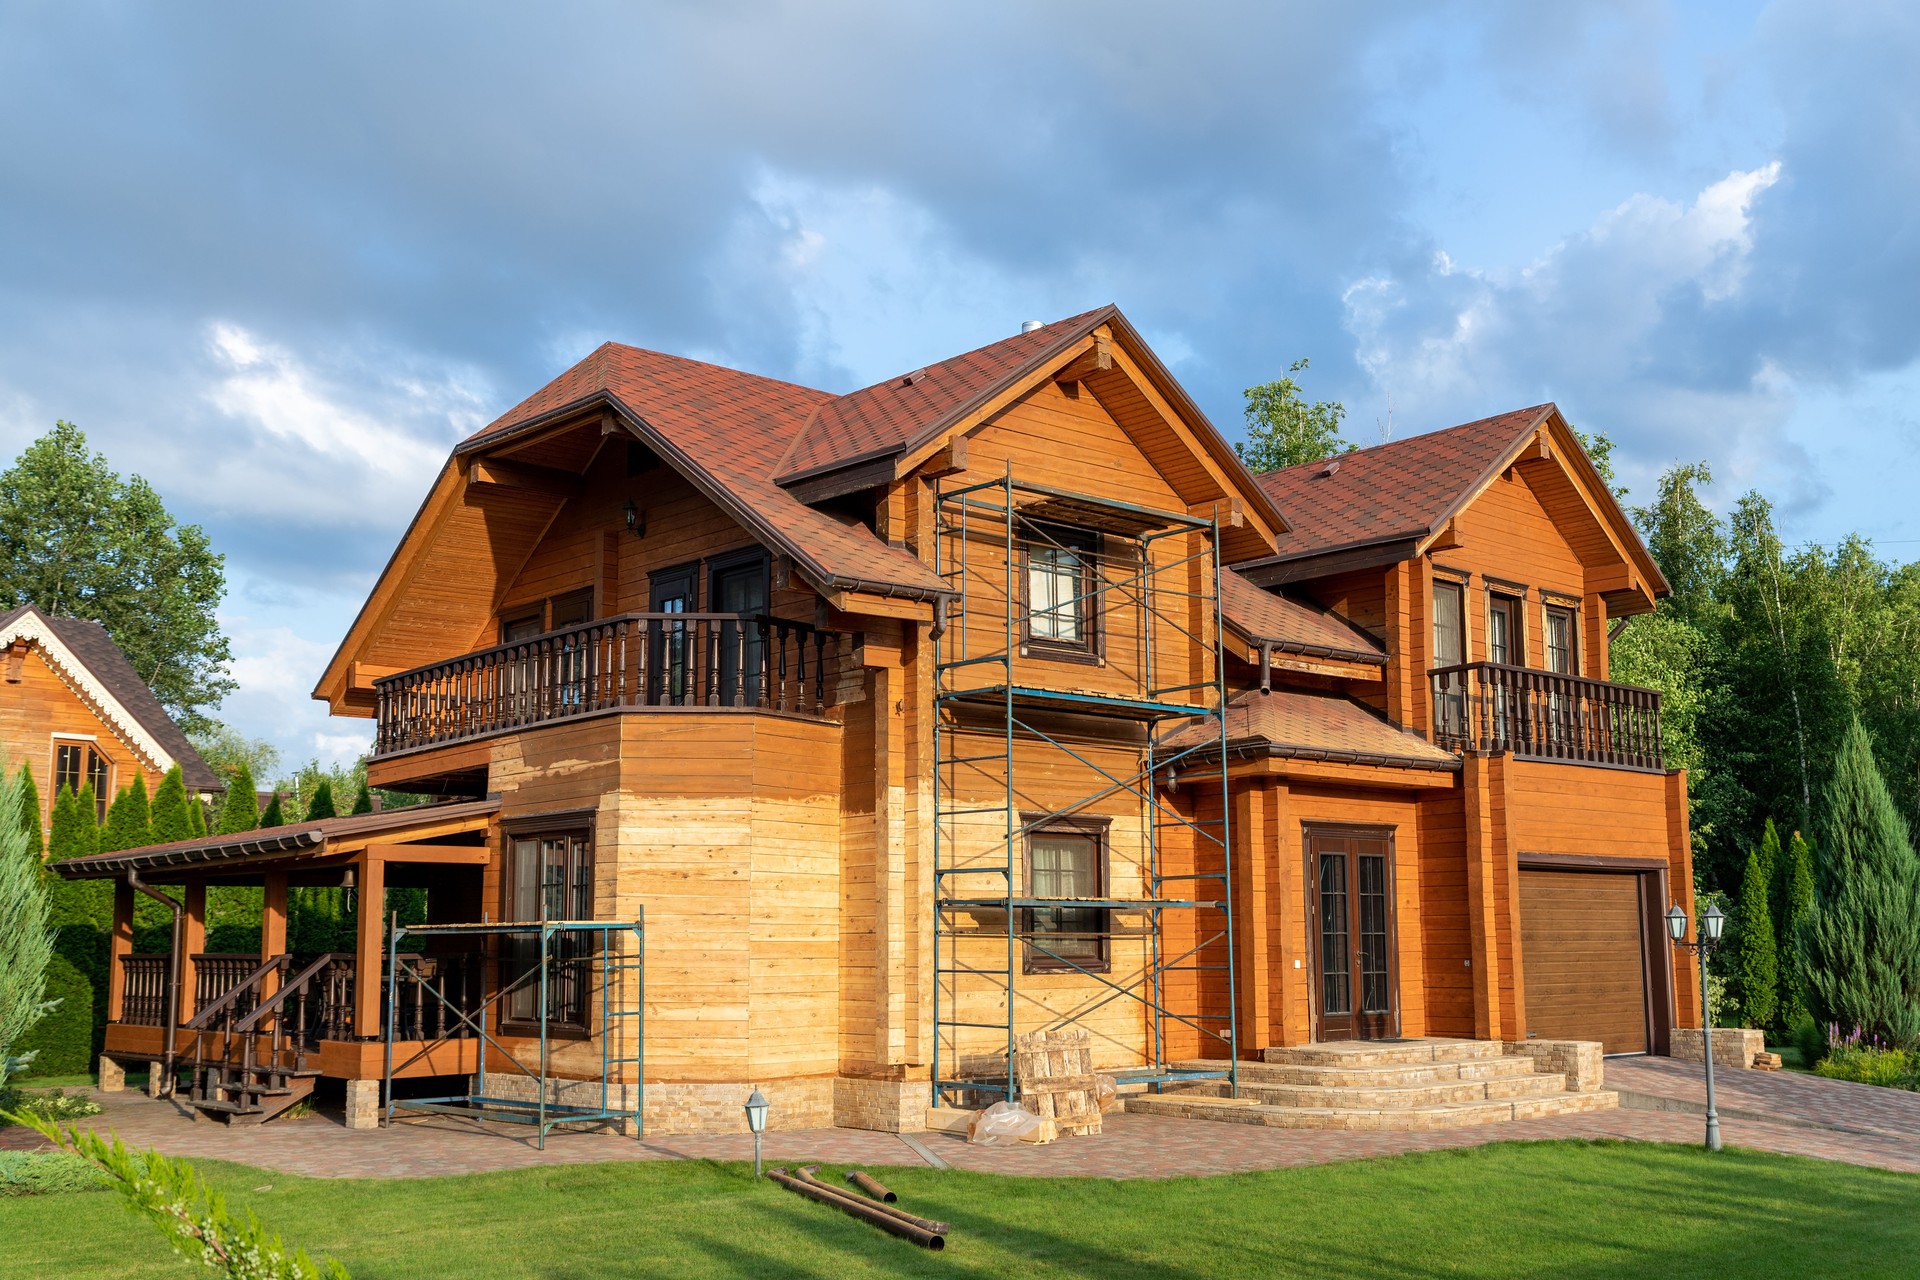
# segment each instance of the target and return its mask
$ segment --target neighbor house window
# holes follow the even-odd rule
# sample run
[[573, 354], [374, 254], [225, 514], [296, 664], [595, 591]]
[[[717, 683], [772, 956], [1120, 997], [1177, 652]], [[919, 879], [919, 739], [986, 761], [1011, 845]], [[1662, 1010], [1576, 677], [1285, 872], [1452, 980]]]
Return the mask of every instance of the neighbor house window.
[[1097, 606], [1099, 534], [1049, 525], [1033, 525], [1024, 544], [1027, 638], [1031, 648], [1069, 652], [1093, 653], [1097, 636]]
[[[585, 827], [558, 831], [516, 832], [508, 836], [505, 918], [514, 923], [592, 919], [592, 833]], [[585, 934], [557, 933], [549, 940], [548, 1023], [581, 1029], [586, 1027], [590, 948]], [[539, 1020], [539, 939], [535, 935], [510, 936], [504, 981], [513, 987], [507, 998], [507, 1016], [513, 1021], [532, 1022]]]
[[85, 742], [55, 742], [54, 778], [55, 799], [63, 786], [78, 794], [87, 784], [93, 787], [98, 821], [104, 823], [107, 811], [113, 797], [111, 791], [111, 766], [105, 757], [95, 748]]
[[1027, 971], [1070, 970], [1105, 971], [1109, 965], [1109, 911], [1098, 907], [1075, 905], [1073, 900], [1097, 901], [1105, 895], [1105, 825], [1076, 824], [1034, 830], [1028, 837], [1028, 896], [1049, 902], [1027, 909]]

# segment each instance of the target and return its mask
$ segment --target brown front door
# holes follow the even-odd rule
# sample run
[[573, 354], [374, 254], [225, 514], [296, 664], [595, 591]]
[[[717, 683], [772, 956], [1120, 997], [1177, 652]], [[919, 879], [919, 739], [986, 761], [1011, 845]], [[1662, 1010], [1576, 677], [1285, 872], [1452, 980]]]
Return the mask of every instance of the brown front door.
[[1308, 880], [1315, 910], [1314, 983], [1318, 1040], [1371, 1039], [1391, 1037], [1397, 1033], [1396, 991], [1393, 970], [1390, 833], [1383, 831], [1315, 827], [1307, 832]]

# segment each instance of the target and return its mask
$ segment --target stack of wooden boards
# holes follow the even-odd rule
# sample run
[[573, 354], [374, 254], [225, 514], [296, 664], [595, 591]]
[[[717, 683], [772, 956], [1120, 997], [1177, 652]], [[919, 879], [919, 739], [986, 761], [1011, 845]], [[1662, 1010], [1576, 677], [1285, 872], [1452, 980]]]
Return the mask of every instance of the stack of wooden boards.
[[1090, 1034], [1085, 1028], [1037, 1032], [1019, 1036], [1015, 1042], [1015, 1073], [1023, 1106], [1054, 1126], [1060, 1134], [1085, 1135], [1102, 1133], [1098, 1078], [1093, 1070]]

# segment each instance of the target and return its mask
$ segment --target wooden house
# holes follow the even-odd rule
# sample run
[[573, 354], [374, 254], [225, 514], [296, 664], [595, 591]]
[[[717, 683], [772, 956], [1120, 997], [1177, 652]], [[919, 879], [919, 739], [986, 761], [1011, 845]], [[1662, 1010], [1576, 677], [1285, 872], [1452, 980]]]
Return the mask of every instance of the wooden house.
[[[1088, 1031], [1096, 1065], [1138, 1085], [1233, 1079], [1233, 1062], [1304, 1042], [1390, 1037], [1575, 1038], [1651, 1052], [1692, 1012], [1649, 911], [1691, 902], [1684, 778], [1662, 768], [1656, 695], [1605, 682], [1608, 628], [1652, 605], [1665, 583], [1557, 412], [1548, 405], [1265, 477], [1253, 477], [1124, 317], [1109, 306], [838, 396], [682, 358], [607, 344], [455, 449], [315, 690], [336, 714], [374, 719], [374, 784], [445, 797], [439, 805], [74, 861], [63, 872], [155, 884], [179, 884], [189, 932], [209, 882], [266, 885], [262, 966], [225, 992], [185, 974], [169, 1039], [149, 982], [139, 1018], [115, 1003], [108, 1054], [151, 1056], [167, 1044], [213, 1073], [203, 1100], [257, 1116], [315, 1072], [347, 1078], [350, 1120], [372, 1123], [375, 1081], [406, 1103], [410, 1078], [476, 1076], [431, 1105], [542, 1108], [600, 1120], [628, 1109], [664, 1131], [737, 1128], [750, 1086], [772, 1100], [774, 1124], [921, 1128], [933, 1100], [973, 1104], [1011, 1091], [1014, 1037], [1067, 1024]], [[287, 884], [352, 883], [363, 905], [357, 953], [328, 959], [282, 955]], [[396, 883], [427, 888], [429, 927], [394, 937], [367, 905]]]
[[0, 755], [11, 769], [29, 765], [40, 796], [42, 830], [48, 826], [59, 787], [93, 787], [101, 820], [116, 793], [140, 776], [150, 793], [173, 765], [180, 765], [189, 794], [208, 802], [224, 792], [224, 783], [212, 772], [98, 621], [51, 616], [28, 604], [0, 616]]

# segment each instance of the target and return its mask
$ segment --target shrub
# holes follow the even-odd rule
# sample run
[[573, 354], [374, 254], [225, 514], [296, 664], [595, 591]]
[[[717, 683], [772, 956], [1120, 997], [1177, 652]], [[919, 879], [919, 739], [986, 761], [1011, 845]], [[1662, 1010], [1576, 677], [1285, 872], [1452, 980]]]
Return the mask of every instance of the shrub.
[[1780, 856], [1780, 841], [1773, 821], [1768, 818], [1761, 844], [1748, 857], [1739, 903], [1740, 915], [1737, 941], [1741, 1000], [1748, 1025], [1763, 1029], [1774, 1025], [1778, 999], [1778, 973], [1775, 932], [1770, 903], [1776, 865]]
[[1802, 1064], [1810, 1068], [1816, 1065], [1827, 1053], [1827, 1038], [1819, 1025], [1810, 1014], [1800, 1013], [1789, 1026], [1790, 1042], [1800, 1052]]
[[90, 1069], [94, 1040], [95, 991], [87, 976], [64, 955], [54, 954], [45, 969], [47, 998], [60, 1002], [23, 1035], [10, 1052], [22, 1055], [31, 1051], [36, 1054], [27, 1071], [34, 1076], [84, 1074]]
[[1835, 1027], [1830, 1029], [1831, 1046], [1825, 1059], [1814, 1068], [1815, 1073], [1824, 1077], [1880, 1086], [1913, 1090], [1920, 1089], [1920, 1056], [1887, 1045], [1858, 1030], [1843, 1038]]
[[110, 1184], [103, 1174], [82, 1157], [63, 1151], [29, 1153], [24, 1152], [0, 1151], [0, 1198], [107, 1190]]
[[[50, 1121], [58, 1121], [83, 1118], [99, 1114], [104, 1110], [100, 1105], [87, 1097], [67, 1094], [61, 1090], [32, 1093], [8, 1089], [0, 1099], [0, 1109], [21, 1116], [34, 1116]], [[0, 1128], [9, 1122], [0, 1116]]]

